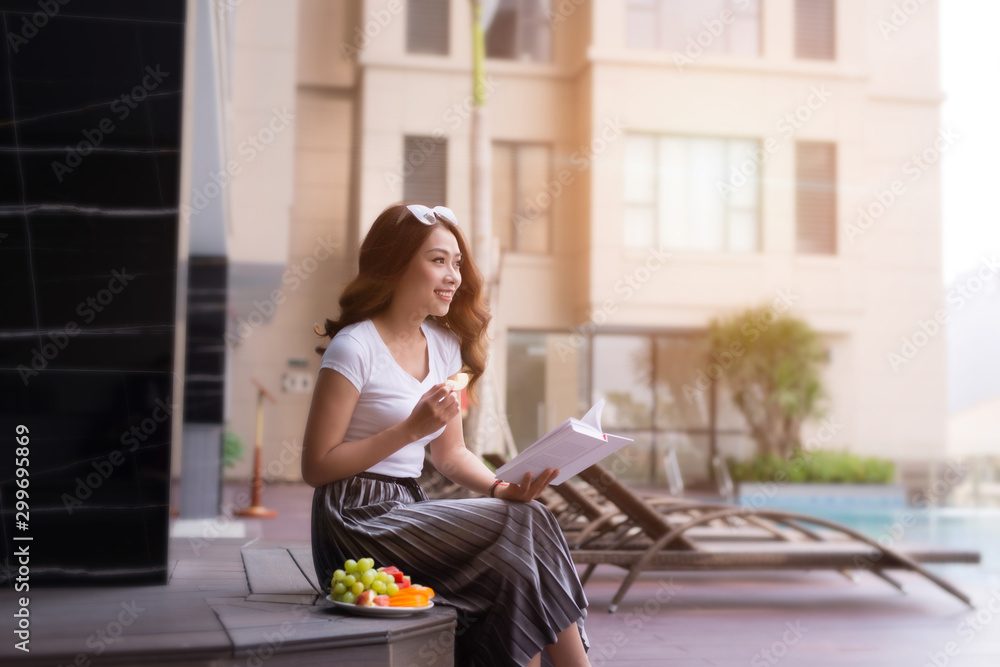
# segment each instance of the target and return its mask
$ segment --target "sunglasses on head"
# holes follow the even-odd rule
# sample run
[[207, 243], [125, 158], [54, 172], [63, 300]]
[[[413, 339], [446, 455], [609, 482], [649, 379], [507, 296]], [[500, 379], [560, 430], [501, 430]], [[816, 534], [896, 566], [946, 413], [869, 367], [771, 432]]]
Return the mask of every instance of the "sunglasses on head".
[[438, 217], [457, 226], [458, 224], [457, 219], [453, 211], [449, 208], [442, 206], [437, 206], [432, 209], [426, 206], [418, 204], [413, 204], [406, 207], [420, 222], [428, 226], [436, 224]]

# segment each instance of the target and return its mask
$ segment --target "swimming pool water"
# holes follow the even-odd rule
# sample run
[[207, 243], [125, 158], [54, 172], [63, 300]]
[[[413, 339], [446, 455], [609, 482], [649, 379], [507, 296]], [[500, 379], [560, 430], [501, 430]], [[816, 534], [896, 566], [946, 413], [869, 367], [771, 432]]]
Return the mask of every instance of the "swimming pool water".
[[900, 543], [915, 543], [978, 550], [982, 557], [981, 565], [988, 570], [1000, 571], [1000, 509], [987, 508], [981, 509], [937, 507], [925, 508], [901, 507], [897, 508], [829, 507], [790, 502], [771, 502], [767, 507], [813, 515], [843, 524], [890, 546]]

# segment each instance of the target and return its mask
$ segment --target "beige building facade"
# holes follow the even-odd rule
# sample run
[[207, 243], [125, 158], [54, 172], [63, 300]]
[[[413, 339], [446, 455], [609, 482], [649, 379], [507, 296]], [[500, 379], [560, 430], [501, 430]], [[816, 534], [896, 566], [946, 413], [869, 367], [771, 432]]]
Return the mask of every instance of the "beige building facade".
[[[487, 36], [487, 117], [492, 150], [493, 225], [502, 247], [494, 358], [501, 403], [519, 446], [606, 397], [605, 428], [636, 438], [626, 478], [660, 484], [663, 457], [673, 448], [688, 479], [706, 475], [708, 454], [743, 455], [751, 450], [745, 427], [725, 393], [698, 383], [718, 362], [702, 355], [701, 339], [710, 319], [764, 303], [808, 320], [828, 341], [828, 417], [804, 428], [807, 444], [893, 458], [907, 471], [923, 472], [946, 455], [945, 345], [936, 319], [942, 308], [940, 155], [962, 138], [941, 125], [937, 3], [882, 0], [726, 0], [692, 3], [627, 0], [501, 0]], [[264, 407], [264, 474], [269, 480], [298, 480], [298, 452], [319, 361], [313, 325], [337, 314], [336, 297], [354, 270], [354, 253], [368, 226], [386, 205], [407, 197], [452, 207], [471, 237], [471, 4], [465, 0], [242, 1], [222, 11], [231, 28], [231, 121], [223, 130], [231, 147], [268, 121], [265, 109], [286, 108], [295, 121], [271, 153], [262, 152], [255, 177], [234, 179], [230, 192], [230, 260], [257, 282], [231, 282], [228, 397], [229, 428], [253, 444], [257, 379], [278, 398]], [[251, 458], [247, 455], [226, 477], [246, 478]]]

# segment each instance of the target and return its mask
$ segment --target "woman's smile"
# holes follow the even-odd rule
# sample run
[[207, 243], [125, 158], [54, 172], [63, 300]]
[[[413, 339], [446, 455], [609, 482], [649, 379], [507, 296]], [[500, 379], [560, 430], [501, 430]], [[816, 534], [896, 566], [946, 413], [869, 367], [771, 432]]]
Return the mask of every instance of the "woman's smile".
[[440, 290], [435, 290], [435, 294], [445, 301], [450, 303], [454, 297], [455, 289], [442, 289]]

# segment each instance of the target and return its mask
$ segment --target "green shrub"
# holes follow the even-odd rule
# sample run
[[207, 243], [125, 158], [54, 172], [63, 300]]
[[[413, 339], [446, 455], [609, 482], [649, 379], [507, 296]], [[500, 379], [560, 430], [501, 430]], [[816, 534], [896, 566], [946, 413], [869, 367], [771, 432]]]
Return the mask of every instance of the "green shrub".
[[226, 468], [232, 467], [235, 463], [241, 459], [245, 451], [240, 436], [234, 432], [227, 429], [224, 434], [223, 449], [223, 463]]
[[863, 483], [880, 484], [893, 482], [895, 475], [895, 467], [892, 461], [876, 457], [861, 457], [847, 452], [818, 450], [813, 452], [797, 451], [788, 459], [772, 454], [759, 454], [747, 461], [740, 461], [730, 458], [726, 461], [734, 482], [774, 482], [803, 483], [807, 482], [830, 483]]

